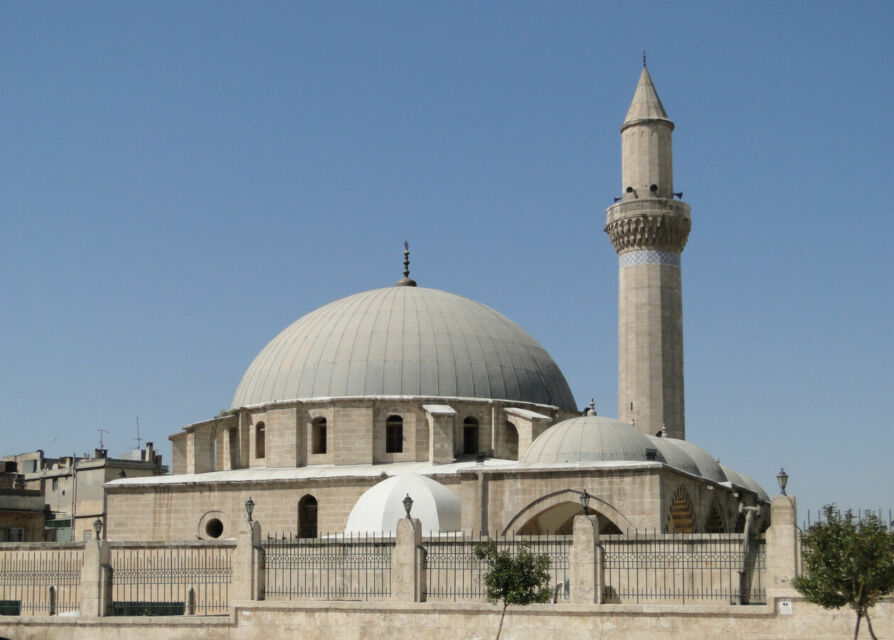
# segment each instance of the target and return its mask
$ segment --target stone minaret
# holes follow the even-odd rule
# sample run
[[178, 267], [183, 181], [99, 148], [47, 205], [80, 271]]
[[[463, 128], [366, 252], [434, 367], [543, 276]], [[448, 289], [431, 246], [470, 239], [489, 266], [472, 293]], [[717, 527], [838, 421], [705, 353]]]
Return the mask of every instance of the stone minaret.
[[663, 428], [668, 437], [685, 439], [684, 386], [681, 280], [680, 258], [691, 227], [690, 206], [674, 198], [673, 185], [672, 136], [674, 125], [667, 116], [644, 65], [630, 108], [620, 129], [622, 140], [622, 196], [607, 211], [606, 230], [619, 257], [619, 419], [634, 423], [643, 433], [654, 434]]

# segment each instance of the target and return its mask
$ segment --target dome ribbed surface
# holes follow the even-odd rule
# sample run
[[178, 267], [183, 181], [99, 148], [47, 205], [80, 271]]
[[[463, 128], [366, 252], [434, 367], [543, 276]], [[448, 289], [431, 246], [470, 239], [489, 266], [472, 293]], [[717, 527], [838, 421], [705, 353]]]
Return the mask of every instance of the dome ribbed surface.
[[232, 408], [281, 401], [322, 397], [371, 396], [419, 396], [483, 398], [533, 402], [575, 410], [575, 401], [561, 371], [543, 347], [517, 324], [481, 303], [446, 292], [419, 287], [399, 286], [366, 291], [338, 300], [309, 313], [285, 329], [264, 348], [247, 369], [233, 397]]
[[[537, 437], [521, 458], [520, 462], [526, 464], [544, 464], [613, 461], [647, 461], [646, 449], [657, 449], [649, 439], [630, 424], [604, 417], [592, 415], [572, 418], [558, 423], [549, 428]], [[659, 449], [655, 461], [665, 462]]]

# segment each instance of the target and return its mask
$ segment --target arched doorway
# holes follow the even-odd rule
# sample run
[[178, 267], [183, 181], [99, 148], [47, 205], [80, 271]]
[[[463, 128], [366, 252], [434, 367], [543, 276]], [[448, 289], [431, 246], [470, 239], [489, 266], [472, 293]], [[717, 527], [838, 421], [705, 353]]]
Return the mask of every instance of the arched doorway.
[[318, 502], [316, 498], [308, 494], [302, 497], [298, 504], [298, 534], [300, 538], [316, 538], [318, 534], [317, 528]]
[[[581, 502], [567, 501], [555, 504], [532, 516], [515, 532], [520, 535], [533, 535], [549, 533], [563, 535], [569, 535], [573, 533], [573, 521], [575, 516], [582, 514]], [[586, 514], [597, 516], [600, 534], [620, 534], [621, 530], [607, 517], [589, 507]]]

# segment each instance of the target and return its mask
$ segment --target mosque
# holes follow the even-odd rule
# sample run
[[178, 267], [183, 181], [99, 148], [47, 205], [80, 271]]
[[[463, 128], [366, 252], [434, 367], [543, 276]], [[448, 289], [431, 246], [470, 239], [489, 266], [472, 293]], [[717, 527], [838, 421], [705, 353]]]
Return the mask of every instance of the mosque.
[[558, 365], [535, 339], [513, 321], [481, 303], [448, 292], [421, 287], [410, 277], [408, 249], [404, 253], [404, 275], [395, 285], [351, 295], [308, 313], [276, 336], [249, 365], [236, 391], [229, 411], [173, 434], [172, 475], [121, 479], [108, 483], [106, 535], [110, 540], [174, 540], [231, 537], [246, 516], [244, 504], [250, 497], [263, 530], [315, 537], [341, 531], [389, 533], [403, 513], [402, 498], [410, 493], [425, 533], [451, 531], [513, 533], [569, 532], [585, 491], [603, 534], [643, 528], [665, 532], [725, 532], [741, 528], [743, 506], [769, 507], [767, 494], [750, 478], [723, 465], [685, 437], [681, 272], [681, 256], [691, 227], [690, 208], [673, 189], [672, 121], [667, 117], [645, 64], [622, 126], [622, 193], [608, 209], [605, 230], [619, 258], [619, 419], [597, 416], [592, 406], [581, 412]]

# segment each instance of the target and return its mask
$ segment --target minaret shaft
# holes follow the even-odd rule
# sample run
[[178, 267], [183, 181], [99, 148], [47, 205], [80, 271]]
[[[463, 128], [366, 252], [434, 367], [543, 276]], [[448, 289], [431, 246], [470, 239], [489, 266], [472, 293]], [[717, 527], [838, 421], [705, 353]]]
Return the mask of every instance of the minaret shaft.
[[665, 113], [648, 73], [644, 68], [626, 120], [622, 126], [622, 199], [607, 210], [606, 230], [619, 257], [619, 419], [635, 423], [642, 432], [653, 434], [663, 429], [669, 437], [685, 438], [681, 269], [680, 258], [691, 226], [689, 205], [673, 198], [672, 133], [674, 126]]

